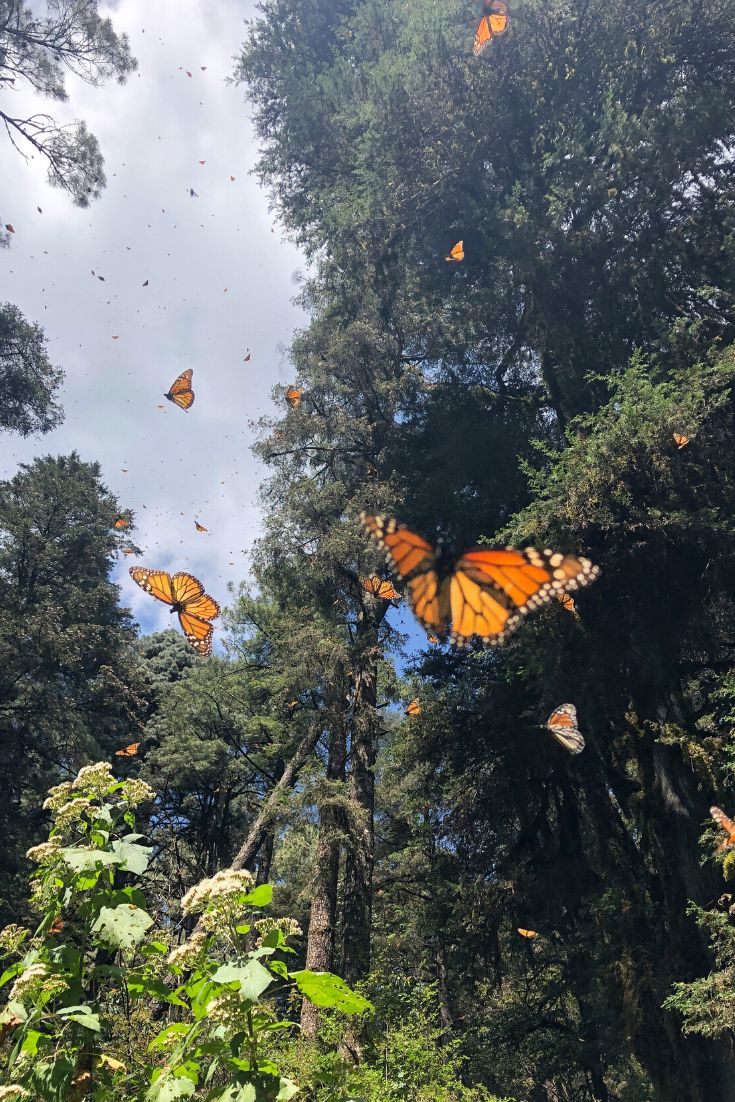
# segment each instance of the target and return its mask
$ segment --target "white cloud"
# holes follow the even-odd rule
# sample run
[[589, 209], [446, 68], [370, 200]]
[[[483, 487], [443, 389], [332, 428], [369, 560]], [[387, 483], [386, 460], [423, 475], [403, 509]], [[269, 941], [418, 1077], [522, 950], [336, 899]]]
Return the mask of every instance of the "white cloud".
[[[67, 417], [64, 426], [39, 440], [25, 441], [8, 434], [0, 438], [1, 477], [13, 477], [19, 461], [77, 450], [84, 459], [99, 459], [106, 484], [137, 517], [133, 538], [146, 554], [121, 561], [115, 573], [128, 603], [148, 627], [169, 626], [168, 612], [137, 591], [126, 570], [133, 563], [195, 572], [221, 604], [226, 603], [226, 583], [247, 576], [247, 551], [261, 523], [255, 496], [264, 472], [251, 454], [249, 421], [273, 410], [269, 392], [274, 383], [289, 381], [282, 350], [305, 317], [291, 304], [293, 271], [304, 267], [303, 257], [282, 237], [269, 212], [267, 197], [249, 174], [257, 155], [244, 90], [225, 83], [245, 33], [243, 19], [255, 11], [236, 0], [119, 0], [108, 7], [117, 31], [128, 33], [140, 69], [123, 85], [109, 84], [96, 90], [72, 79], [69, 103], [32, 106], [64, 120], [83, 118], [102, 144], [108, 187], [88, 210], [76, 209], [65, 194], [48, 186], [40, 160], [24, 163], [7, 142], [0, 142], [0, 211], [15, 228], [11, 249], [0, 253], [0, 300], [13, 302], [47, 330], [51, 359], [67, 371], [62, 400]], [[184, 367], [193, 367], [196, 400], [189, 413], [179, 410], [161, 396]], [[143, 613], [140, 597], [150, 601], [153, 620]], [[194, 531], [194, 516], [210, 530], [206, 535]], [[14, 94], [22, 108], [24, 93]]]

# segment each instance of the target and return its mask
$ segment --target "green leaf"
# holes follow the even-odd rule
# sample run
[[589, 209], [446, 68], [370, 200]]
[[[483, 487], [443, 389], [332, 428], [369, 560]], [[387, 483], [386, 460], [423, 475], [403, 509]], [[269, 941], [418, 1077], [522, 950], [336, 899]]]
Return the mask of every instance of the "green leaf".
[[274, 960], [269, 963], [269, 969], [284, 979], [288, 979], [288, 970], [286, 964], [279, 960]]
[[59, 1017], [76, 1022], [86, 1028], [96, 1032], [100, 1032], [100, 1028], [99, 1014], [92, 1011], [91, 1007], [84, 1005], [75, 1005], [62, 1008], [57, 1011]]
[[62, 858], [69, 868], [76, 872], [91, 872], [99, 866], [117, 865], [120, 859], [113, 853], [94, 849], [86, 849], [79, 847], [65, 847], [59, 851]]
[[271, 972], [262, 965], [256, 959], [252, 959], [244, 966], [239, 966], [228, 964], [219, 967], [212, 978], [215, 983], [229, 983], [234, 981], [238, 982], [242, 995], [255, 1003], [266, 988], [272, 983], [274, 978]]
[[147, 1092], [146, 1097], [150, 1102], [173, 1102], [178, 1099], [192, 1095], [196, 1089], [195, 1084], [192, 1080], [184, 1076], [168, 1076], [160, 1075]]
[[258, 1102], [257, 1098], [256, 1089], [252, 1084], [246, 1084], [242, 1086], [236, 1084], [229, 1087], [221, 1094], [215, 1097], [224, 1102]]
[[153, 1051], [167, 1047], [168, 1038], [182, 1036], [188, 1032], [191, 1027], [185, 1022], [174, 1022], [163, 1029], [148, 1045], [147, 1051]]
[[103, 944], [116, 949], [129, 949], [135, 947], [144, 937], [147, 931], [153, 923], [153, 919], [142, 909], [129, 905], [122, 905], [115, 908], [103, 907], [97, 920], [92, 928], [93, 932], [98, 934]]
[[313, 972], [309, 970], [302, 970], [297, 972], [291, 972], [290, 976], [296, 983], [300, 992], [318, 1007], [333, 1008], [349, 1015], [362, 1013], [373, 1008], [372, 1004], [366, 999], [352, 991], [340, 977], [328, 972]]
[[263, 884], [258, 886], [246, 896], [244, 902], [249, 905], [257, 907], [264, 907], [270, 904], [273, 898], [273, 887], [269, 884]]
[[299, 1092], [300, 1088], [291, 1080], [281, 1077], [280, 1082], [280, 1090], [276, 1097], [276, 1102], [288, 1102]]
[[134, 843], [116, 840], [112, 845], [112, 851], [119, 859], [120, 865], [130, 872], [136, 875], [142, 875], [147, 869], [152, 852], [151, 848], [138, 845]]

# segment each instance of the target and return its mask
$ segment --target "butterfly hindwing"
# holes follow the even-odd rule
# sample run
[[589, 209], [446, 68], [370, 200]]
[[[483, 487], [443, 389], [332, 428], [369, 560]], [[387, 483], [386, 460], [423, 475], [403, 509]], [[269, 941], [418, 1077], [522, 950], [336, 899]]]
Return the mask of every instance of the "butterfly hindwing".
[[210, 656], [212, 652], [212, 646], [213, 626], [205, 620], [186, 609], [179, 612], [179, 621], [187, 641], [202, 655], [206, 657]]

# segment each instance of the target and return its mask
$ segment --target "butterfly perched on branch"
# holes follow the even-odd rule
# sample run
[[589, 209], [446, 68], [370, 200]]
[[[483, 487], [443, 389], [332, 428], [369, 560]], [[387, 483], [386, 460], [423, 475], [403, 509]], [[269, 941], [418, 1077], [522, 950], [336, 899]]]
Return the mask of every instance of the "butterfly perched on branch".
[[406, 714], [412, 717], [420, 715], [421, 711], [421, 707], [420, 702], [418, 698], [414, 698], [408, 705], [406, 708]]
[[567, 702], [554, 709], [546, 723], [547, 728], [561, 745], [572, 754], [579, 754], [585, 749], [585, 741], [578, 727], [576, 706]]
[[717, 851], [718, 853], [735, 845], [735, 822], [731, 819], [717, 806], [710, 807], [710, 814], [720, 828], [726, 832], [727, 836], [725, 840], [718, 846]]
[[286, 392], [286, 402], [293, 408], [297, 408], [300, 406], [303, 392], [302, 389], [294, 386], [289, 386]]
[[213, 625], [209, 622], [220, 615], [220, 606], [213, 598], [205, 593], [203, 585], [191, 574], [180, 572], [172, 576], [162, 570], [151, 570], [141, 567], [130, 567], [130, 575], [137, 584], [156, 599], [171, 606], [170, 613], [177, 613], [186, 638], [201, 655], [209, 656], [212, 652]]
[[193, 369], [187, 369], [178, 376], [172, 385], [169, 391], [163, 396], [184, 410], [189, 410], [195, 399], [194, 391], [190, 388], [193, 374]]
[[417, 618], [428, 633], [461, 646], [469, 644], [475, 637], [492, 645], [503, 642], [528, 613], [542, 606], [556, 595], [586, 585], [598, 576], [600, 569], [581, 556], [569, 556], [553, 551], [494, 549], [479, 547], [457, 554], [443, 544], [434, 547], [422, 537], [393, 519], [363, 513], [360, 517], [363, 526], [385, 552], [392, 570], [406, 585], [411, 606]]
[[508, 5], [505, 0], [483, 0], [483, 14], [475, 34], [473, 46], [473, 53], [478, 56], [490, 43], [493, 39], [502, 35], [507, 30], [509, 14]]
[[676, 444], [678, 449], [680, 450], [688, 445], [690, 441], [688, 436], [674, 432], [672, 435], [673, 439]]

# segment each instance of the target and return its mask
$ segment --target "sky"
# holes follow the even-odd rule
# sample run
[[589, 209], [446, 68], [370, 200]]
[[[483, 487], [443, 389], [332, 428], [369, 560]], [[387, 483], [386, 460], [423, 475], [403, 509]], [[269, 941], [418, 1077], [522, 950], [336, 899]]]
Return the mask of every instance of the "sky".
[[[308, 320], [294, 304], [296, 274], [305, 272], [305, 260], [284, 236], [253, 174], [257, 151], [245, 88], [226, 84], [255, 5], [241, 0], [119, 0], [98, 7], [129, 40], [140, 67], [126, 82], [93, 88], [67, 77], [68, 103], [47, 103], [20, 91], [6, 93], [14, 110], [45, 110], [61, 121], [84, 119], [101, 144], [108, 183], [101, 198], [85, 209], [75, 207], [65, 192], [49, 187], [41, 160], [24, 161], [0, 132], [0, 212], [15, 229], [10, 250], [0, 250], [0, 301], [10, 301], [46, 330], [50, 360], [67, 373], [60, 397], [66, 416], [61, 428], [29, 441], [8, 433], [0, 435], [0, 478], [12, 478], [19, 464], [40, 455], [79, 453], [83, 459], [100, 461], [104, 483], [136, 518], [131, 538], [144, 554], [119, 560], [113, 575], [144, 633], [171, 626], [168, 610], [137, 587], [127, 573], [130, 564], [195, 573], [224, 608], [228, 600], [227, 584], [248, 578], [248, 551], [261, 526], [257, 490], [266, 470], [249, 451], [255, 434], [249, 422], [283, 412], [272, 400], [272, 386], [291, 382], [287, 350], [296, 329]], [[180, 410], [162, 397], [177, 375], [192, 367], [195, 402], [189, 411]], [[209, 529], [197, 534], [194, 519]]]

